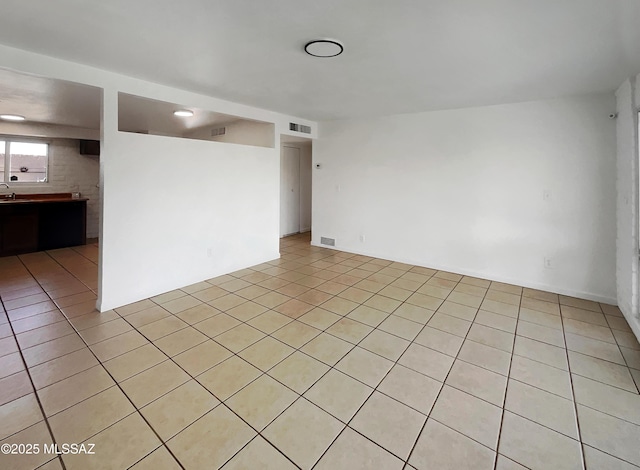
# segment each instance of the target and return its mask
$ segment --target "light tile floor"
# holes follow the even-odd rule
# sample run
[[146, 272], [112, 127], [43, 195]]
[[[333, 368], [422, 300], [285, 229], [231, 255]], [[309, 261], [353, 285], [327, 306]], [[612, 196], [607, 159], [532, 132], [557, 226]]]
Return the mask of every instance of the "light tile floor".
[[97, 245], [0, 259], [0, 443], [93, 443], [96, 455], [0, 455], [1, 469], [149, 468], [302, 469], [628, 469], [640, 467], [640, 347], [617, 307], [480, 279], [310, 246], [308, 234], [283, 239], [280, 259], [99, 314], [94, 309], [97, 274]]

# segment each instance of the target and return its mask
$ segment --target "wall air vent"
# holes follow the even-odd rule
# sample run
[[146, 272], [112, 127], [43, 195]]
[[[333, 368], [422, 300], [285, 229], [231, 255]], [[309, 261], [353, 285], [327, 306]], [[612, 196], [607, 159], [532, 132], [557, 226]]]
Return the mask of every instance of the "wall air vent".
[[330, 246], [335, 246], [335, 239], [326, 237], [321, 237], [320, 239], [320, 243], [323, 245]]
[[308, 134], [311, 134], [311, 127], [309, 126], [294, 123], [290, 123], [289, 130]]
[[216, 128], [211, 130], [211, 137], [224, 135], [226, 134], [226, 127], [219, 127], [221, 128]]

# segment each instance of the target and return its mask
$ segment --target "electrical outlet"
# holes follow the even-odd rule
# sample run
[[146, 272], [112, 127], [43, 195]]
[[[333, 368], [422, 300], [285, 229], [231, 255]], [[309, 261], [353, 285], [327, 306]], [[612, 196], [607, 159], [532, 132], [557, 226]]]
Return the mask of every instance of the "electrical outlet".
[[549, 201], [551, 198], [551, 191], [547, 189], [546, 189], [544, 190], [543, 191], [543, 201]]
[[544, 257], [544, 267], [547, 269], [551, 269], [553, 268], [553, 264], [552, 259], [548, 257]]
[[365, 241], [365, 235], [363, 234], [361, 234], [359, 238], [361, 243], [364, 243]]

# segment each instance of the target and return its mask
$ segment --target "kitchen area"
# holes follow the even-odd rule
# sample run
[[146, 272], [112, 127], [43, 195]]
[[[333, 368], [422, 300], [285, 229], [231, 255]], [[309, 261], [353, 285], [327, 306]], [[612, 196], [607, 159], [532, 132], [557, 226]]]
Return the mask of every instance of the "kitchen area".
[[0, 70], [0, 257], [96, 243], [99, 234], [100, 188], [99, 138], [101, 90], [94, 87]]

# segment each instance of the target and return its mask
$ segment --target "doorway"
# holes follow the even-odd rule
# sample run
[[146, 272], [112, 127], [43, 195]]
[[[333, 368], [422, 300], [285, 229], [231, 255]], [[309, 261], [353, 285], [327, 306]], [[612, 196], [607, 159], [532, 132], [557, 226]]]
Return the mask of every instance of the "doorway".
[[311, 139], [287, 136], [282, 135], [281, 140], [280, 216], [280, 237], [311, 231], [312, 156], [312, 144]]

